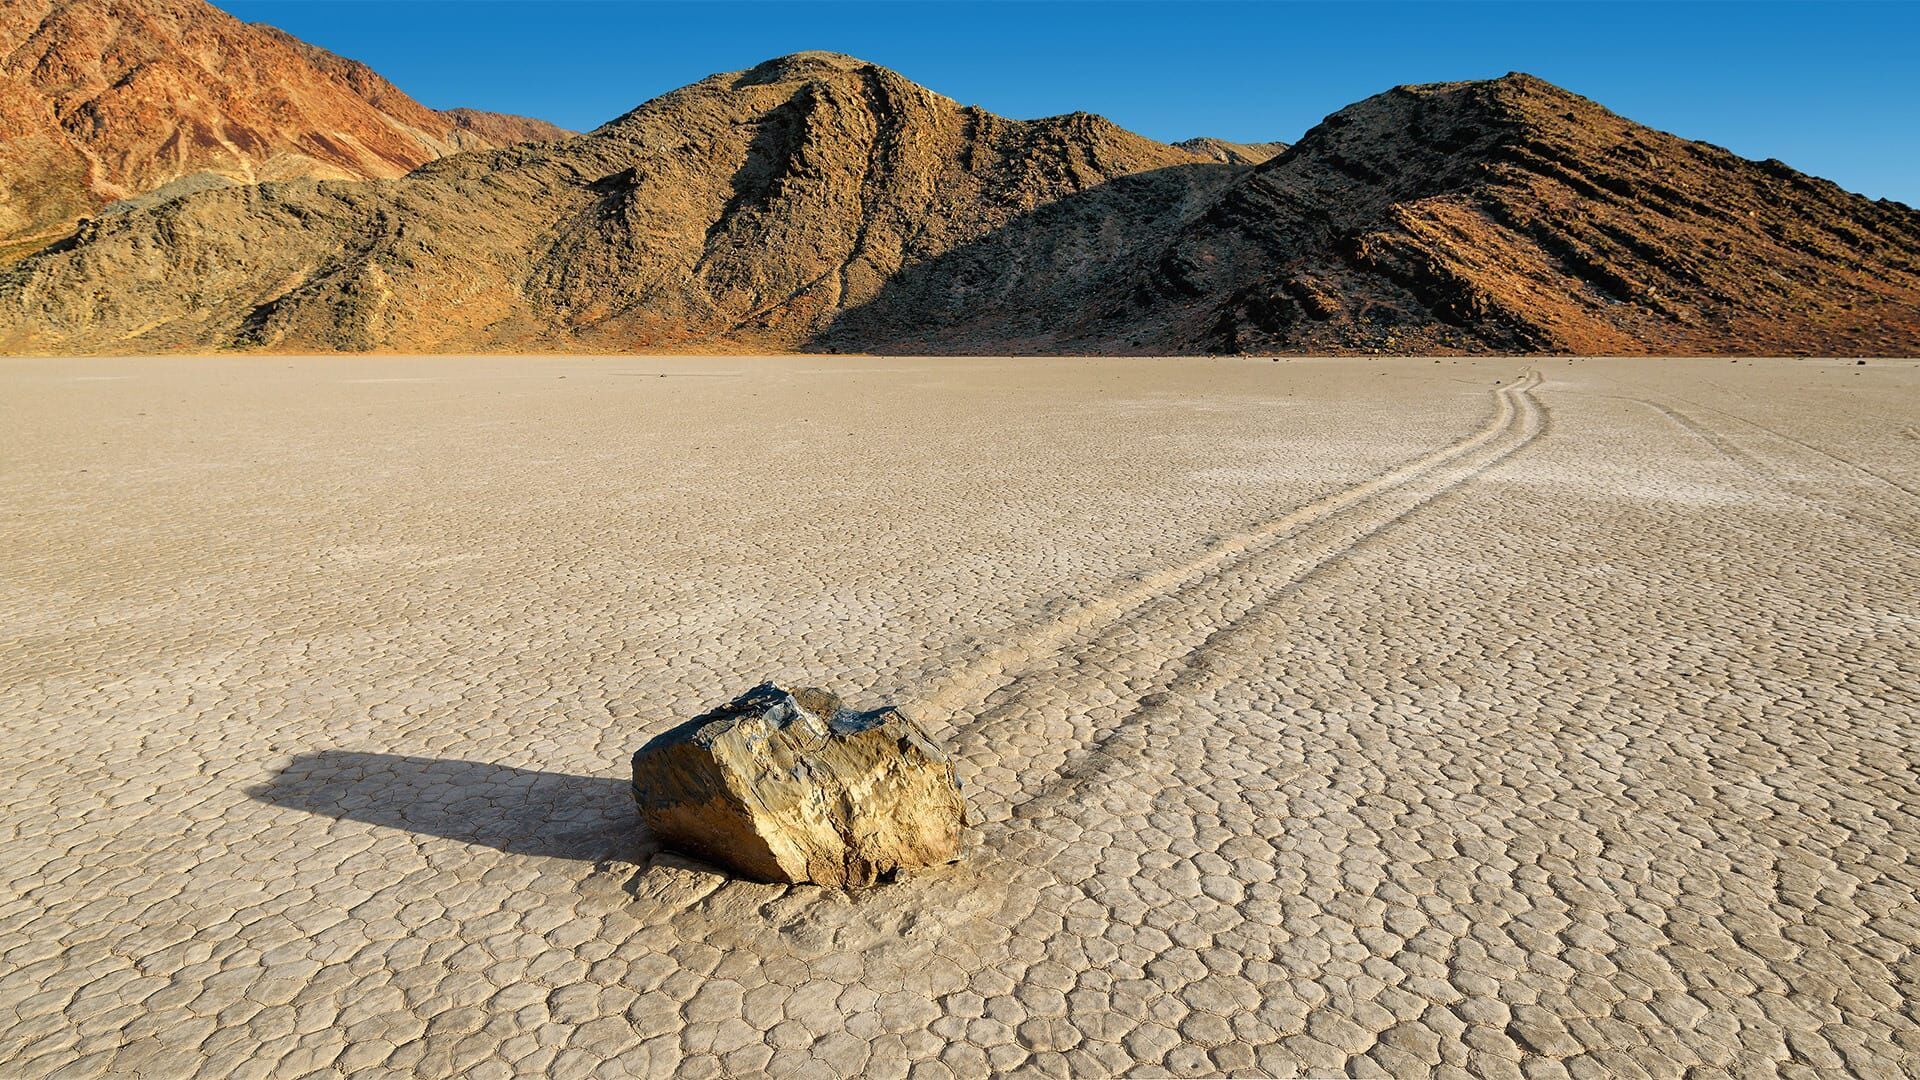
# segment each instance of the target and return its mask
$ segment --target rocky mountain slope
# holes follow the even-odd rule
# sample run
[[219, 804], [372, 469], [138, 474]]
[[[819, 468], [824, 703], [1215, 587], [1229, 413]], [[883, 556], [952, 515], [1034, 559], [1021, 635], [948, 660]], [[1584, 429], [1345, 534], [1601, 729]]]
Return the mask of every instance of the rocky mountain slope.
[[116, 352], [197, 349], [937, 351], [966, 353], [1267, 351], [1920, 352], [1920, 215], [1897, 203], [1869, 201], [1790, 170], [1649, 130], [1530, 76], [1396, 89], [1341, 110], [1277, 157], [1208, 141], [1168, 147], [1084, 114], [1021, 122], [962, 107], [887, 70], [833, 53], [792, 56], [681, 88], [579, 139], [450, 157], [392, 181], [279, 183], [203, 192], [91, 222], [77, 237], [0, 274], [0, 349]]
[[9, 0], [0, 9], [0, 258], [9, 247], [19, 254], [66, 232], [74, 221], [114, 202], [178, 184], [180, 191], [301, 176], [352, 179], [394, 177], [451, 152], [563, 137], [566, 133], [541, 121], [461, 110], [442, 113], [424, 107], [366, 67], [267, 27], [247, 24], [198, 0]]
[[1491, 81], [1402, 87], [1334, 113], [1286, 153], [1262, 166], [1142, 263], [1096, 321], [1076, 331], [1086, 341], [1126, 337], [1153, 348], [1221, 350], [1543, 351], [1613, 354], [1758, 352], [1913, 353], [1920, 351], [1920, 213], [1899, 203], [1867, 200], [1774, 161], [1752, 162], [1713, 146], [1653, 131], [1534, 77], [1515, 74]]

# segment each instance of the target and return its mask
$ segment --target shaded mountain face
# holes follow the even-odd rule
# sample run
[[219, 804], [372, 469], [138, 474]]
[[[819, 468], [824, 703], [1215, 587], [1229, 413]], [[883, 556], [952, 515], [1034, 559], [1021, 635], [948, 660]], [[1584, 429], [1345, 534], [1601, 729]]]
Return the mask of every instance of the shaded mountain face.
[[1325, 351], [1920, 352], [1920, 215], [1896, 203], [1870, 201], [1786, 169], [1652, 131], [1529, 76], [1396, 89], [1340, 111], [1276, 157], [1203, 139], [1182, 147], [1155, 143], [1085, 113], [1022, 123], [961, 106], [884, 69], [832, 53], [791, 56], [674, 91], [581, 138], [445, 158], [394, 181], [277, 183], [202, 192], [110, 216], [0, 275], [0, 349], [135, 352], [173, 349], [604, 350], [785, 350], [948, 353]]
[[[1400, 87], [1337, 112], [1283, 153], [1263, 163], [1101, 282], [1076, 319], [1052, 320], [1045, 350], [1166, 353], [1285, 351], [1289, 352], [1687, 354], [1821, 353], [1910, 355], [1920, 351], [1920, 214], [1898, 203], [1867, 200], [1773, 162], [1756, 162], [1633, 124], [1588, 101], [1530, 76], [1515, 74], [1491, 81]], [[864, 311], [852, 312], [822, 340], [831, 345], [891, 352], [950, 351], [957, 342], [989, 338], [1000, 315], [971, 321], [927, 301], [958, 271], [1001, 254], [986, 248], [914, 270]], [[917, 328], [904, 316], [917, 308], [940, 317]]]
[[179, 191], [293, 177], [361, 178], [394, 177], [451, 152], [563, 137], [567, 133], [540, 121], [460, 110], [442, 113], [424, 107], [363, 65], [314, 47], [271, 27], [246, 24], [198, 0], [10, 0], [0, 7], [0, 244], [21, 252], [64, 233], [75, 220], [113, 203], [177, 185]]

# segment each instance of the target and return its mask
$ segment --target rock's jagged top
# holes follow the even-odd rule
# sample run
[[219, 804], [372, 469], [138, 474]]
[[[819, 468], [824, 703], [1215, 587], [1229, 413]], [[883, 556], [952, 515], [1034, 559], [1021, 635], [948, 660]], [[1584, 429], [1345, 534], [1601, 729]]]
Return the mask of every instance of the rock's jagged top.
[[632, 758], [633, 791], [642, 819], [659, 842], [757, 880], [830, 885], [871, 885], [904, 870], [950, 861], [956, 856], [965, 812], [951, 761], [916, 722], [892, 707], [860, 712], [845, 709], [836, 694], [816, 688], [790, 688], [769, 681], [648, 741]]
[[265, 25], [247, 24], [199, 0], [16, 0], [0, 10], [0, 237], [0, 244], [53, 234], [108, 202], [136, 197], [196, 173], [242, 183], [307, 176], [351, 179], [393, 177], [449, 153], [565, 134], [543, 122], [466, 110], [442, 114], [419, 104], [370, 69]]
[[1897, 203], [1870, 201], [1784, 167], [1650, 130], [1532, 76], [1395, 88], [1333, 114], [1282, 154], [1207, 139], [1166, 146], [1085, 112], [1021, 122], [962, 105], [881, 67], [835, 53], [801, 53], [712, 77], [660, 96], [581, 138], [439, 160], [398, 181], [352, 185], [286, 184], [195, 194], [117, 216], [0, 277], [0, 346], [18, 350], [138, 352], [173, 348], [454, 351], [564, 348], [613, 351], [783, 349], [884, 352], [1488, 351], [1913, 353], [1920, 350], [1920, 215]]

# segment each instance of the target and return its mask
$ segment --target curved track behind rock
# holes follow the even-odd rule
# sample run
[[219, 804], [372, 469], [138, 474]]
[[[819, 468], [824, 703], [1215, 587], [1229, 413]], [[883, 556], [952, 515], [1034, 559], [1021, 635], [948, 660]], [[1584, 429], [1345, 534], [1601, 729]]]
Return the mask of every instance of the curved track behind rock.
[[[1004, 818], [1017, 803], [1041, 795], [1048, 775], [1099, 749], [1104, 740], [1155, 710], [1141, 698], [1176, 690], [1202, 675], [1217, 652], [1229, 647], [1231, 627], [1387, 527], [1496, 464], [1540, 436], [1547, 419], [1534, 393], [1544, 380], [1531, 369], [1493, 392], [1494, 415], [1469, 435], [1372, 479], [1314, 501], [1272, 521], [1229, 538], [1195, 560], [1147, 575], [1131, 588], [1093, 600], [966, 668], [928, 698], [926, 714], [952, 720], [940, 734], [951, 740], [970, 777], [996, 797], [972, 800], [976, 811], [989, 821]], [[1072, 710], [1055, 707], [1060, 701], [1073, 701]]]

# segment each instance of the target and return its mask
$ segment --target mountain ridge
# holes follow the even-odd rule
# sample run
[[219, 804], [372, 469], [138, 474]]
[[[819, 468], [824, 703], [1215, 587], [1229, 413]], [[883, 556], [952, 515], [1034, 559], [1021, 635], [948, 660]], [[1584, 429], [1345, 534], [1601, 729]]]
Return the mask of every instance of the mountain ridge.
[[1228, 164], [1261, 164], [1285, 151], [1290, 144], [1280, 141], [1252, 142], [1239, 142], [1203, 136], [1181, 140], [1171, 144], [1179, 148], [1202, 154], [1213, 160]]
[[75, 237], [0, 274], [0, 347], [16, 350], [147, 351], [168, 349], [957, 352], [1920, 352], [1920, 215], [1897, 203], [1867, 200], [1791, 170], [1648, 129], [1532, 76], [1394, 88], [1334, 113], [1286, 150], [1257, 161], [1216, 139], [1159, 144], [1086, 112], [1019, 122], [959, 104], [889, 70], [839, 53], [785, 55], [662, 94], [579, 138], [439, 158], [396, 180], [297, 181], [191, 194], [91, 223]]

